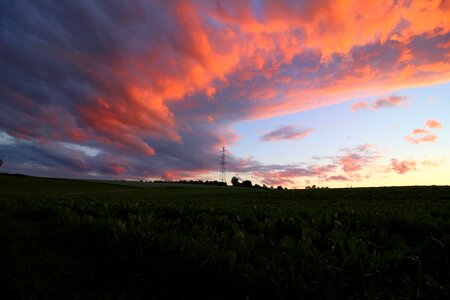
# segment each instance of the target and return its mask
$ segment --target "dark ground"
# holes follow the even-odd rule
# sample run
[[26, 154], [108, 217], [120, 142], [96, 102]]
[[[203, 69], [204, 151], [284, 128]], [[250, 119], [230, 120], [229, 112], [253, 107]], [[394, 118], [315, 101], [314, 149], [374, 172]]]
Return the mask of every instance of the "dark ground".
[[0, 298], [5, 299], [285, 299], [291, 298], [322, 299], [442, 299], [450, 297], [450, 187], [408, 187], [278, 191], [237, 188], [207, 188], [172, 185], [106, 183], [0, 175]]

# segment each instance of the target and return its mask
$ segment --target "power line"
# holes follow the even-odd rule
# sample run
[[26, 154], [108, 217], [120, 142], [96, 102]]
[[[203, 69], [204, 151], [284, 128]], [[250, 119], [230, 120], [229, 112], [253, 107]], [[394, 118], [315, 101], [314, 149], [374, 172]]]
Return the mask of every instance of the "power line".
[[221, 151], [220, 162], [219, 161], [220, 167], [220, 182], [226, 183], [226, 151], [224, 145]]

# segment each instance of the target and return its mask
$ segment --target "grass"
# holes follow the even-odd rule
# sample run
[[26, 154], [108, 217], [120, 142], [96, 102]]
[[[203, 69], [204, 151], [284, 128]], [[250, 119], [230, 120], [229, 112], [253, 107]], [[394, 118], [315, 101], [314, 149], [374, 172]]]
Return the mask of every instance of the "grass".
[[441, 299], [450, 297], [450, 187], [419, 187], [277, 191], [237, 188], [166, 187], [147, 185], [131, 187], [113, 184], [0, 175], [0, 295], [4, 299], [36, 299], [49, 298], [82, 299], [297, 299]]

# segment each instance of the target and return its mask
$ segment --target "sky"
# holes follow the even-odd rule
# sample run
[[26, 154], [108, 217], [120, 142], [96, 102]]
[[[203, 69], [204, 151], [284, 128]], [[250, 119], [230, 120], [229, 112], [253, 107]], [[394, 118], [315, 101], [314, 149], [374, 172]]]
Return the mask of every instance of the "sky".
[[301, 188], [312, 185], [338, 187], [450, 184], [450, 0], [343, 1], [339, 0], [297, 1], [142, 0], [128, 1], [49, 1], [18, 0], [0, 2], [0, 144], [1, 172], [53, 177], [119, 179], [189, 179], [218, 180], [221, 147], [226, 146], [227, 179], [236, 176], [262, 185]]

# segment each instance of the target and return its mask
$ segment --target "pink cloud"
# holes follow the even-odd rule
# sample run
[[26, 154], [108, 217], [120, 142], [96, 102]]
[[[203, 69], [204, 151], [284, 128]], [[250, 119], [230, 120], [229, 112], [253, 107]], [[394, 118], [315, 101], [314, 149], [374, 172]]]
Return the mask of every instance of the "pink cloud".
[[423, 129], [414, 129], [412, 132], [413, 135], [424, 134], [428, 134], [429, 132], [427, 130]]
[[[363, 178], [367, 178], [371, 175], [367, 173], [376, 160], [381, 157], [380, 153], [375, 150], [373, 145], [369, 144], [363, 144], [352, 148], [343, 150], [345, 154], [335, 157], [315, 157], [315, 159], [330, 159], [334, 161], [332, 164], [322, 165], [323, 166], [311, 165], [306, 167], [292, 166], [283, 166], [273, 165], [259, 171], [253, 171], [253, 176], [260, 178], [263, 183], [271, 185], [280, 184], [286, 185], [291, 185], [295, 182], [296, 178], [303, 177], [310, 179], [330, 181], [359, 181]], [[338, 169], [340, 166], [346, 175], [339, 174]]]
[[426, 126], [429, 128], [433, 129], [437, 128], [441, 128], [442, 126], [442, 124], [437, 120], [427, 120], [426, 122]]
[[363, 157], [358, 154], [352, 153], [350, 153], [340, 158], [340, 163], [342, 167], [345, 172], [353, 172], [358, 171], [362, 169], [361, 163], [364, 159]]
[[294, 140], [304, 138], [311, 134], [314, 130], [312, 129], [297, 129], [294, 127], [289, 125], [287, 126], [283, 126], [278, 129], [275, 130], [267, 133], [262, 136], [262, 140], [265, 141], [275, 141], [290, 140]]
[[323, 177], [332, 172], [336, 169], [336, 165], [331, 165], [317, 166], [313, 165], [305, 168], [299, 167], [286, 167], [282, 170], [268, 171], [259, 171], [253, 172], [254, 176], [259, 177], [264, 184], [271, 185], [283, 185], [290, 184], [294, 183], [293, 179], [299, 177]]
[[341, 165], [343, 170], [347, 173], [351, 173], [359, 171], [373, 163], [380, 156], [376, 152], [371, 149], [373, 146], [369, 144], [364, 144], [359, 146], [352, 149], [347, 149], [345, 155], [338, 157], [337, 161]]
[[109, 164], [104, 167], [104, 172], [115, 175], [118, 175], [124, 173], [126, 171], [125, 167], [122, 166], [117, 164]]
[[416, 162], [411, 160], [406, 160], [400, 161], [396, 159], [391, 159], [391, 169], [398, 173], [399, 174], [404, 174], [408, 172], [412, 171], [416, 169]]
[[359, 102], [357, 102], [352, 104], [351, 109], [351, 111], [355, 112], [356, 111], [360, 110], [364, 110], [368, 108], [368, 106], [367, 102], [363, 101]]
[[437, 141], [437, 136], [432, 134], [428, 134], [423, 137], [419, 137], [407, 136], [404, 137], [404, 140], [410, 143], [416, 144], [425, 143], [433, 143]]
[[255, 172], [254, 175], [257, 177], [261, 178], [261, 182], [269, 186], [286, 185], [290, 185], [294, 183], [295, 182], [291, 179], [287, 177], [285, 177], [276, 172], [266, 173]]
[[393, 95], [387, 98], [380, 98], [374, 101], [376, 102], [372, 103], [371, 108], [375, 110], [381, 108], [386, 108], [398, 106], [401, 104], [406, 102], [406, 97], [402, 97]]

